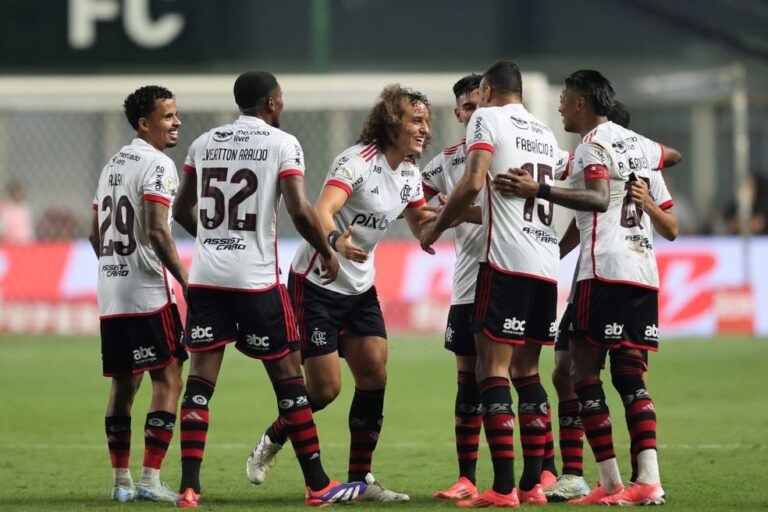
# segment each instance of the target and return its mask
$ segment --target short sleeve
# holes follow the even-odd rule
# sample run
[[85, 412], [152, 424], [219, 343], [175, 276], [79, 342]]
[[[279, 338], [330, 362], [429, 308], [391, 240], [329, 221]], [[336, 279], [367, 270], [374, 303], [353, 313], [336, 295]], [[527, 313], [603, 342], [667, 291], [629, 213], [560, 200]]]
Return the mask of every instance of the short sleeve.
[[665, 210], [673, 206], [673, 201], [670, 193], [667, 187], [662, 174], [657, 172], [650, 173], [649, 194], [654, 201], [661, 209]]
[[170, 207], [177, 190], [179, 181], [175, 165], [170, 158], [163, 158], [155, 160], [149, 165], [144, 174], [142, 186], [144, 200], [158, 202], [166, 206]]
[[421, 172], [423, 191], [424, 192], [433, 196], [439, 193], [446, 193], [446, 192], [442, 154], [438, 154], [424, 166]]
[[598, 144], [591, 142], [586, 142], [578, 146], [574, 155], [571, 173], [571, 180], [578, 179], [583, 179], [585, 184], [595, 179], [610, 180], [609, 169], [609, 164], [610, 158], [605, 148]]
[[409, 208], [417, 208], [422, 206], [426, 204], [426, 200], [424, 196], [422, 183], [420, 181], [416, 181], [415, 185], [416, 186], [412, 187], [410, 195], [407, 206]]
[[638, 135], [641, 149], [646, 158], [651, 169], [656, 170], [662, 170], [664, 166], [664, 151], [662, 145], [650, 139]]
[[570, 168], [570, 164], [573, 157], [573, 153], [565, 150], [557, 149], [556, 154], [557, 158], [554, 171], [553, 176], [555, 180], [563, 180], [567, 179], [569, 174]]
[[339, 156], [333, 163], [326, 179], [325, 186], [333, 186], [343, 189], [349, 197], [354, 191], [358, 190], [364, 181], [365, 175], [366, 163], [360, 158], [353, 154], [346, 153]]
[[305, 167], [303, 150], [300, 144], [296, 138], [287, 136], [280, 146], [278, 178], [282, 178], [294, 175], [299, 175], [303, 176], [305, 171]]
[[183, 168], [183, 172], [189, 174], [196, 175], [196, 167], [195, 169], [196, 161], [196, 155], [200, 147], [203, 143], [205, 137], [205, 133], [204, 135], [199, 137], [190, 145], [184, 164]]
[[493, 130], [488, 115], [487, 109], [478, 109], [471, 118], [467, 126], [466, 137], [467, 151], [467, 155], [474, 150], [482, 149], [494, 153], [494, 146], [495, 139]]

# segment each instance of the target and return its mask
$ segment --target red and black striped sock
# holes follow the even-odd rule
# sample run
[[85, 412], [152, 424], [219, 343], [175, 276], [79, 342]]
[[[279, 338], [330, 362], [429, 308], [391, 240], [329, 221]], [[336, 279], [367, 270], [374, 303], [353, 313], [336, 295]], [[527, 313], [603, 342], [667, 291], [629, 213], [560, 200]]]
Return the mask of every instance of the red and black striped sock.
[[105, 416], [105, 429], [108, 447], [111, 463], [113, 469], [122, 469], [129, 468], [129, 464], [131, 437], [131, 416]]
[[277, 443], [283, 445], [288, 439], [286, 428], [281, 419], [279, 415], [274, 422], [268, 427], [266, 433], [270, 439], [273, 443]]
[[144, 429], [145, 448], [143, 466], [149, 468], [156, 469], [160, 469], [172, 438], [176, 421], [176, 415], [165, 411], [155, 411], [147, 414]]
[[304, 476], [305, 484], [314, 491], [322, 489], [328, 485], [329, 479], [323, 468], [320, 455], [320, 448], [317, 430], [308, 398], [303, 377], [301, 375], [273, 382], [273, 386], [277, 397], [279, 413], [279, 420], [292, 444]]
[[350, 409], [348, 419], [351, 438], [348, 472], [349, 481], [363, 481], [367, 473], [371, 471], [372, 457], [375, 450], [383, 423], [384, 389], [372, 390], [361, 390], [356, 388]]
[[637, 480], [637, 454], [644, 450], [657, 448], [656, 435], [656, 416], [654, 404], [645, 387], [642, 377], [643, 373], [648, 368], [644, 358], [618, 352], [611, 354], [611, 366], [612, 382], [622, 398], [625, 409], [625, 417], [630, 436], [630, 451], [632, 463], [632, 481]]
[[580, 405], [578, 399], [560, 402], [558, 408], [559, 426], [559, 443], [563, 467], [563, 474], [583, 476], [583, 452], [584, 428], [579, 413]]
[[215, 385], [204, 378], [189, 375], [181, 407], [181, 427], [180, 432], [182, 467], [182, 473], [180, 487], [180, 492], [184, 492], [187, 488], [191, 488], [197, 493], [201, 491], [200, 478], [200, 470], [204, 454], [209, 422], [209, 402], [214, 392]]
[[529, 491], [540, 482], [546, 439], [547, 404], [548, 400], [546, 393], [541, 383], [539, 374], [517, 378], [513, 378], [512, 382], [518, 394], [518, 421], [523, 452], [524, 466], [519, 486], [522, 491]]
[[615, 457], [609, 408], [608, 407], [602, 383], [599, 379], [580, 382], [576, 384], [576, 392], [579, 398], [581, 419], [583, 424], [587, 439], [598, 463]]
[[464, 372], [458, 371], [458, 384], [455, 403], [455, 437], [459, 468], [459, 476], [469, 479], [472, 483], [476, 483], [476, 468], [478, 456], [479, 437], [482, 425], [482, 418], [478, 385], [476, 379], [476, 375], [472, 372]]
[[506, 377], [491, 377], [479, 382], [480, 396], [483, 409], [483, 424], [491, 455], [494, 472], [493, 490], [502, 494], [509, 494], [515, 486], [514, 469], [514, 430], [515, 416], [513, 410], [509, 381]]
[[552, 425], [551, 404], [548, 398], [547, 404], [546, 426], [544, 456], [542, 466], [542, 471], [548, 471], [557, 477], [558, 474], [555, 459], [554, 439]]

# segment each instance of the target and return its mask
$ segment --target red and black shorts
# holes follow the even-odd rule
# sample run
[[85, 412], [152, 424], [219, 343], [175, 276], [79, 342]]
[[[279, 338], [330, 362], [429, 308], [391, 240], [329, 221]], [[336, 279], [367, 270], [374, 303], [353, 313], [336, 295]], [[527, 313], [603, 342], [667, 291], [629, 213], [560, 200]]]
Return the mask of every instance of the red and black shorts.
[[255, 292], [234, 290], [224, 290], [196, 287], [188, 288], [188, 302], [187, 327], [184, 340], [185, 345], [190, 352], [209, 351], [235, 341], [237, 349], [247, 356], [264, 360], [278, 359], [299, 348], [298, 335], [294, 314], [284, 285], [280, 284], [267, 290]]
[[102, 364], [104, 375], [109, 377], [126, 374], [136, 374], [166, 367], [175, 359], [182, 361], [187, 360], [187, 354], [181, 342], [183, 328], [176, 304], [170, 304], [150, 314], [143, 314], [109, 317], [100, 319]]
[[585, 337], [591, 343], [609, 349], [625, 347], [651, 351], [658, 351], [658, 294], [656, 290], [628, 284], [607, 282], [593, 279], [578, 282], [574, 300], [575, 308], [574, 334]]
[[315, 357], [338, 351], [343, 358], [343, 345], [339, 343], [344, 335], [359, 336], [374, 336], [386, 339], [387, 335], [382, 312], [375, 286], [358, 295], [347, 295], [332, 291], [315, 284], [295, 273], [290, 273], [288, 281], [288, 285], [293, 303], [296, 309], [301, 337], [302, 358]]
[[476, 356], [476, 352], [472, 319], [474, 304], [458, 304], [450, 306], [444, 340], [444, 347], [458, 356]]
[[497, 342], [513, 344], [521, 344], [527, 341], [545, 345], [554, 345], [556, 330], [557, 287], [555, 283], [534, 278], [504, 273], [493, 268], [486, 263], [481, 263], [475, 297], [474, 324], [474, 332], [481, 332]]

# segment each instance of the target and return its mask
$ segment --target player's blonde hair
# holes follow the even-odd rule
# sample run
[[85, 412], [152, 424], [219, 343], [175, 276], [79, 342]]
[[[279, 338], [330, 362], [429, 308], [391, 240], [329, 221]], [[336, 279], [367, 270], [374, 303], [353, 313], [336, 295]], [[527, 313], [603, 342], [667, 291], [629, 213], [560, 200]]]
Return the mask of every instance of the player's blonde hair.
[[[369, 112], [361, 133], [356, 142], [364, 144], [375, 144], [381, 152], [394, 145], [394, 141], [400, 133], [402, 118], [405, 113], [403, 99], [411, 106], [421, 102], [426, 108], [431, 119], [431, 107], [428, 99], [424, 94], [402, 86], [398, 84], [389, 84], [382, 91], [377, 102]], [[425, 149], [431, 138], [431, 134], [428, 134], [424, 144]]]

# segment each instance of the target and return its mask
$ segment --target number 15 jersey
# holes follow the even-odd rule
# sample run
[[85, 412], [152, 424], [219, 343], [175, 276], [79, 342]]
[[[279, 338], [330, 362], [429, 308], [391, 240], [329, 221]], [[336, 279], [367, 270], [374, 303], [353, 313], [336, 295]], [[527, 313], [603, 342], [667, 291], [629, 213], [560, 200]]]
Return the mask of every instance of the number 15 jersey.
[[534, 179], [541, 183], [549, 184], [564, 173], [569, 161], [569, 153], [559, 148], [551, 129], [528, 112], [522, 104], [508, 104], [503, 106], [478, 108], [474, 113], [467, 127], [466, 137], [467, 155], [476, 150], [486, 150], [493, 154], [483, 193], [487, 194], [483, 216], [486, 251], [481, 261], [486, 261], [495, 269], [504, 273], [519, 275], [556, 283], [559, 269], [559, 252], [557, 235], [552, 225], [553, 217], [553, 206], [551, 202], [537, 198], [506, 198], [496, 191], [491, 182], [495, 176], [506, 173], [510, 167], [521, 168], [529, 172]]
[[304, 174], [304, 160], [302, 148], [295, 137], [269, 125], [260, 118], [241, 115], [234, 123], [214, 128], [199, 137], [191, 144], [183, 171], [197, 175], [198, 219], [197, 236], [189, 280], [190, 286], [232, 290], [263, 291], [276, 285], [280, 279], [277, 254], [277, 211], [280, 199], [279, 180], [288, 176]]

